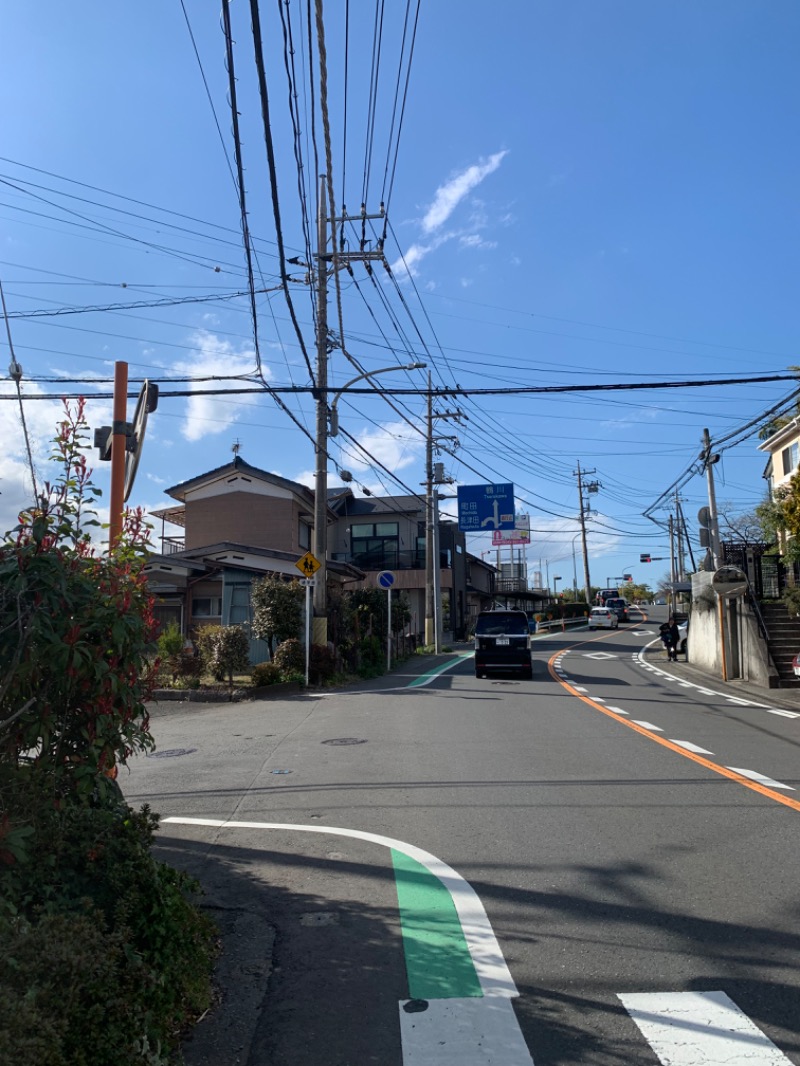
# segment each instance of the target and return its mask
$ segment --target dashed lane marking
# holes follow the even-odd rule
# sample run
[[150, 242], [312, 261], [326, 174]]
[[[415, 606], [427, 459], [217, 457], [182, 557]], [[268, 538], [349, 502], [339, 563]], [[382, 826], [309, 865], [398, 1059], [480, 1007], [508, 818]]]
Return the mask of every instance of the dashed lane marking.
[[672, 739], [672, 743], [691, 752], [707, 755], [713, 755], [714, 753], [706, 749], [691, 742], [682, 740]]
[[794, 787], [777, 781], [767, 776], [751, 770], [739, 768], [728, 767], [737, 773], [752, 780], [760, 782], [768, 787], [784, 789], [791, 791], [795, 791]]
[[652, 723], [646, 721], [640, 720], [632, 720], [637, 724], [648, 730], [658, 732], [663, 732], [663, 728], [659, 727]]
[[752, 780], [729, 768], [713, 761], [699, 752], [691, 750], [644, 728], [618, 711], [602, 704], [580, 691], [565, 678], [559, 676], [554, 667], [556, 653], [548, 660], [548, 669], [552, 678], [568, 692], [588, 705], [651, 741], [702, 766], [711, 771], [782, 805], [800, 813], [800, 802], [785, 795], [759, 781]]

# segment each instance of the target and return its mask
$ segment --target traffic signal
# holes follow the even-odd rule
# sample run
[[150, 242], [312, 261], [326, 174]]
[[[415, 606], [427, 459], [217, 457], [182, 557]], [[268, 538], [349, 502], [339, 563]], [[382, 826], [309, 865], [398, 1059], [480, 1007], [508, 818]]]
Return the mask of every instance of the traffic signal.
[[640, 554], [640, 563], [651, 563], [651, 554]]
[[623, 574], [623, 579], [627, 582], [632, 582], [633, 580], [632, 575], [630, 574], [625, 574], [624, 576]]

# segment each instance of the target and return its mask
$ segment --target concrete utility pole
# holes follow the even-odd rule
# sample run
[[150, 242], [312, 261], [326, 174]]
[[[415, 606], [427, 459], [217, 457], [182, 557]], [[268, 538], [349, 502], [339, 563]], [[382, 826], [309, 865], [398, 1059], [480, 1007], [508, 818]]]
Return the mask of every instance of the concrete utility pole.
[[587, 606], [591, 606], [591, 586], [589, 568], [585, 516], [583, 485], [583, 476], [588, 473], [593, 473], [596, 471], [582, 471], [579, 460], [577, 463], [577, 470], [573, 476], [577, 476], [578, 482], [579, 504], [579, 518], [581, 530], [583, 562], [584, 566], [585, 596]]
[[314, 644], [327, 645], [327, 477], [328, 411], [327, 399], [328, 361], [327, 288], [328, 258], [326, 176], [321, 175], [319, 179], [318, 210], [317, 286], [316, 385], [315, 485], [313, 554], [321, 565], [316, 573], [313, 594], [314, 615], [312, 640]]
[[712, 454], [709, 430], [706, 427], [703, 431], [703, 451], [700, 456], [704, 463], [707, 480], [709, 504], [709, 528], [711, 543], [711, 551], [715, 570], [721, 566], [721, 549], [713, 470], [713, 466], [719, 459], [719, 455]]
[[430, 370], [427, 377], [428, 392], [427, 404], [425, 483], [426, 501], [426, 538], [425, 556], [426, 564], [425, 587], [425, 646], [434, 645], [436, 632], [435, 617], [434, 560], [434, 542], [433, 457], [433, 410], [432, 377]]
[[[315, 644], [327, 645], [327, 470], [328, 448], [328, 364], [329, 346], [327, 311], [327, 282], [329, 269], [337, 270], [341, 266], [354, 261], [383, 260], [382, 244], [377, 251], [367, 251], [363, 241], [359, 252], [328, 249], [328, 208], [326, 192], [327, 175], [320, 175], [318, 196], [317, 271], [317, 319], [316, 348], [317, 360], [315, 389], [316, 401], [314, 532], [312, 552], [320, 564], [315, 579], [313, 603], [314, 609], [313, 640]], [[363, 206], [359, 216], [332, 217], [333, 225], [360, 220], [364, 226], [366, 220], [384, 217], [383, 211], [377, 215], [367, 214]]]
[[425, 645], [434, 647], [437, 655], [440, 649], [441, 635], [441, 580], [439, 550], [439, 510], [438, 486], [449, 479], [435, 478], [433, 458], [435, 445], [442, 440], [456, 440], [456, 438], [434, 437], [434, 419], [458, 419], [463, 416], [460, 410], [440, 412], [433, 411], [432, 375], [429, 370], [426, 436], [426, 567], [425, 590]]
[[676, 563], [675, 540], [675, 528], [673, 515], [669, 514], [669, 521], [670, 564], [671, 589], [670, 594], [670, 613], [674, 614], [676, 607], [676, 595], [674, 586], [676, 581]]

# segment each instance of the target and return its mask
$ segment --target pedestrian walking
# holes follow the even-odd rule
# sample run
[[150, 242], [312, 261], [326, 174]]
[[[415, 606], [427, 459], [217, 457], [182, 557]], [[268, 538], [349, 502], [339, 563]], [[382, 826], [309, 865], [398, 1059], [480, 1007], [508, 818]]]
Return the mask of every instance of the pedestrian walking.
[[677, 624], [671, 615], [669, 621], [661, 625], [659, 629], [660, 637], [666, 649], [669, 661], [677, 662], [677, 656], [680, 636]]

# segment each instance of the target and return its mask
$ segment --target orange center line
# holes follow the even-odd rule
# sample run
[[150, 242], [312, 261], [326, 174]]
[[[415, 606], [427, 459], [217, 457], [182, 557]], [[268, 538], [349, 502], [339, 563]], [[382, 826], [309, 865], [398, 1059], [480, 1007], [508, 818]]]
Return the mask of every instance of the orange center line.
[[699, 754], [691, 752], [620, 715], [580, 692], [555, 672], [554, 661], [566, 651], [603, 638], [594, 638], [589, 641], [581, 641], [565, 649], [561, 649], [553, 654], [548, 661], [548, 670], [552, 678], [572, 695], [617, 722], [669, 750], [743, 786], [793, 810], [800, 811], [800, 802], [778, 792], [764, 785], [746, 778], [732, 770], [708, 759]]

